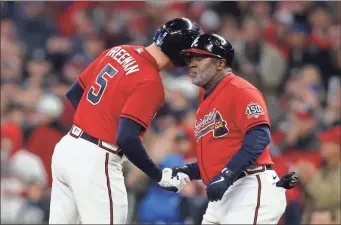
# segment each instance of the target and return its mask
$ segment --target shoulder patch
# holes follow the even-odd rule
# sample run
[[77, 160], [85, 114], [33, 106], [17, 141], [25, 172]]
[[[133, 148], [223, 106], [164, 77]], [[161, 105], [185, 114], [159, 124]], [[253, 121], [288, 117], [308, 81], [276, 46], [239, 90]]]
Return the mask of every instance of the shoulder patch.
[[246, 109], [245, 114], [246, 114], [248, 119], [255, 118], [259, 118], [260, 115], [264, 115], [264, 113], [263, 109], [259, 104], [252, 102], [250, 103], [246, 106]]

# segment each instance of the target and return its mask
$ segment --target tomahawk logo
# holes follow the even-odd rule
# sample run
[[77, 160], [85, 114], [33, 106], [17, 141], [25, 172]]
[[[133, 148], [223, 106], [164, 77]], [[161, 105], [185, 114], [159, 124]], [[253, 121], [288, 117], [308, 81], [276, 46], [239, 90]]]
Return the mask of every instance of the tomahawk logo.
[[228, 134], [229, 132], [226, 121], [224, 120], [223, 119], [221, 114], [218, 110], [214, 109], [213, 110], [204, 116], [204, 118], [196, 122], [195, 131], [196, 140], [198, 141], [199, 139], [207, 134], [212, 131], [213, 133], [213, 137], [216, 138], [220, 138]]

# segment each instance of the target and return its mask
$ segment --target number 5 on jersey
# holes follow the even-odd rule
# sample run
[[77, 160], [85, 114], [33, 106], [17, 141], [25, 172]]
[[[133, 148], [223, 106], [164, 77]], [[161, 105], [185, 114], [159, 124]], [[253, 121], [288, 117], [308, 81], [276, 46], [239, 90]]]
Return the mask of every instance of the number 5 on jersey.
[[107, 82], [108, 82], [107, 78], [105, 78], [105, 75], [109, 76], [109, 78], [113, 78], [117, 73], [118, 72], [111, 64], [107, 64], [97, 76], [96, 81], [98, 91], [96, 91], [96, 87], [92, 86], [91, 86], [87, 95], [87, 100], [93, 104], [94, 105], [98, 104], [100, 102], [101, 98], [104, 93], [107, 86]]

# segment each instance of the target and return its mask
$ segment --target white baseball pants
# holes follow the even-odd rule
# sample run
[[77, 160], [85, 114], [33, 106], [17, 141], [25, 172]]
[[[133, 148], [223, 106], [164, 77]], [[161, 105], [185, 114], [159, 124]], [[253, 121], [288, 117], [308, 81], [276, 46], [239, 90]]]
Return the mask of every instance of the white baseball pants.
[[[203, 218], [202, 224], [277, 224], [280, 218], [284, 212], [286, 207], [286, 198], [285, 193], [286, 189], [277, 187], [274, 185], [279, 179], [275, 171], [273, 170], [266, 170], [266, 171], [246, 176], [236, 181], [225, 193], [221, 201], [215, 202], [209, 202], [206, 212]], [[262, 167], [258, 167], [252, 170], [258, 170]]]
[[128, 206], [127, 195], [122, 172], [122, 158], [116, 154], [110, 153], [96, 145], [88, 141], [81, 138], [75, 138], [68, 134], [61, 139], [61, 141], [56, 145], [52, 159], [52, 172], [53, 180], [51, 198], [50, 213], [49, 224], [75, 224], [80, 221], [83, 224], [124, 224], [127, 218]]

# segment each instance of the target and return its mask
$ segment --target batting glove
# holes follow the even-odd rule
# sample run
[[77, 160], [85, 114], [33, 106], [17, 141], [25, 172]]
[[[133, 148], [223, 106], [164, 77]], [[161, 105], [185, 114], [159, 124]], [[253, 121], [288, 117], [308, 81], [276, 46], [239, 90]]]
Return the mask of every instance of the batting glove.
[[222, 172], [214, 177], [213, 178], [208, 185], [206, 189], [207, 197], [209, 201], [217, 201], [221, 200], [223, 196], [228, 189], [233, 183], [233, 182], [235, 179], [235, 174], [232, 172], [226, 169], [223, 169]]
[[294, 171], [290, 173], [285, 175], [277, 182], [276, 181], [276, 186], [278, 187], [282, 187], [286, 189], [291, 189], [298, 185], [298, 178]]
[[160, 181], [158, 183], [160, 186], [166, 190], [174, 192], [180, 192], [183, 188], [184, 186], [190, 182], [190, 178], [186, 174], [179, 172], [176, 176], [172, 176], [172, 169], [168, 168], [164, 168], [162, 172], [162, 177]]

